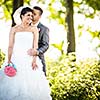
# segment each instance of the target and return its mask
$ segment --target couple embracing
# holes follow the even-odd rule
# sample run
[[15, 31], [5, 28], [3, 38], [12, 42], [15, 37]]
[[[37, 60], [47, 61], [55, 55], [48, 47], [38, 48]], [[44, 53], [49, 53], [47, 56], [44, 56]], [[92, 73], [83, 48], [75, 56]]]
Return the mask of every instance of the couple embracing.
[[[49, 37], [48, 35], [49, 29], [45, 26], [39, 22], [39, 18], [40, 19], [43, 12], [43, 11], [40, 7], [36, 6], [32, 9], [29, 7], [23, 7], [20, 12], [19, 10], [19, 15], [21, 20], [21, 22], [20, 24], [16, 24], [15, 26], [11, 28], [9, 36], [8, 56], [8, 64], [12, 63], [16, 65], [17, 74], [13, 77], [10, 77], [5, 74], [3, 70], [0, 70], [0, 100], [52, 100], [50, 94], [50, 89], [48, 81], [46, 78], [45, 63], [44, 54], [47, 49], [48, 49], [49, 45]], [[18, 10], [16, 10], [15, 13], [18, 12]], [[14, 19], [16, 19], [15, 17]]]

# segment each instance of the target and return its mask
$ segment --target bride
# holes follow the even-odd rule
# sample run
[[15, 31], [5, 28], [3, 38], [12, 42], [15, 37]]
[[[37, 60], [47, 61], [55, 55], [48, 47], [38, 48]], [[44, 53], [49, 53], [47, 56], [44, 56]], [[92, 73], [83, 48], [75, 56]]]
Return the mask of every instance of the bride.
[[20, 12], [21, 24], [15, 26], [11, 28], [9, 36], [8, 56], [8, 63], [14, 63], [16, 66], [17, 73], [16, 74], [14, 77], [10, 77], [5, 74], [3, 70], [0, 70], [0, 100], [51, 100], [49, 84], [45, 76], [43, 71], [42, 70], [42, 65], [41, 61], [38, 56], [36, 56], [32, 57], [27, 54], [28, 49], [33, 48], [35, 51], [38, 47], [38, 31], [37, 27], [30, 26], [30, 24], [32, 20], [33, 15], [33, 11], [32, 9], [28, 7], [24, 7]]

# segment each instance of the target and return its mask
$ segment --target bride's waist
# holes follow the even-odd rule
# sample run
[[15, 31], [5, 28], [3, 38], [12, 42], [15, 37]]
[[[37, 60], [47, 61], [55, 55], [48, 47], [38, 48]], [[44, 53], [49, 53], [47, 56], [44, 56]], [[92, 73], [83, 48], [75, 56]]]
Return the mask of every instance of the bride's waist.
[[20, 53], [25, 54], [26, 54], [29, 48], [27, 49], [28, 48], [23, 49], [25, 48], [21, 48], [17, 49], [13, 49], [13, 53], [20, 54]]

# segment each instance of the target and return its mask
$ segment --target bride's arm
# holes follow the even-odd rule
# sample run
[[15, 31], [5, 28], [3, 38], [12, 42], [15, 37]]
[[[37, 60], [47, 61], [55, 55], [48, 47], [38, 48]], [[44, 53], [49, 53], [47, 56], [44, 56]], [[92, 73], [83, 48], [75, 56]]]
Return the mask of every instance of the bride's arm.
[[[38, 43], [39, 33], [37, 32], [39, 32], [37, 28], [38, 27], [34, 27], [33, 32], [33, 52], [37, 52], [38, 47]], [[33, 69], [36, 69], [37, 66], [36, 61], [36, 57], [38, 56], [33, 56], [33, 60], [32, 63]]]
[[33, 38], [33, 49], [36, 50], [38, 49], [38, 41], [39, 35], [39, 31], [37, 27], [34, 27], [34, 28], [33, 32], [34, 30], [33, 35], [34, 33]]
[[9, 39], [8, 52], [8, 63], [11, 63], [11, 58], [13, 50], [14, 42], [14, 37], [15, 31], [14, 33], [14, 28], [11, 28], [9, 35]]
[[39, 54], [38, 50], [36, 49], [38, 49], [38, 45], [39, 33], [39, 29], [37, 27], [33, 26], [31, 28], [31, 32], [33, 32], [33, 47], [27, 51], [28, 55], [33, 56], [38, 56]]

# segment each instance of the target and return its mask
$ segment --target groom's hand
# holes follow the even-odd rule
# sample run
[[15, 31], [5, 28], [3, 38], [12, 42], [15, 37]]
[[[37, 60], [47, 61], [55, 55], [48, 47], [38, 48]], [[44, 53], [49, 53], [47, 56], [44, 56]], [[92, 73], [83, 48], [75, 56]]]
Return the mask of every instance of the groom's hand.
[[27, 51], [28, 55], [33, 56], [37, 56], [38, 55], [38, 51], [33, 49], [30, 49]]

